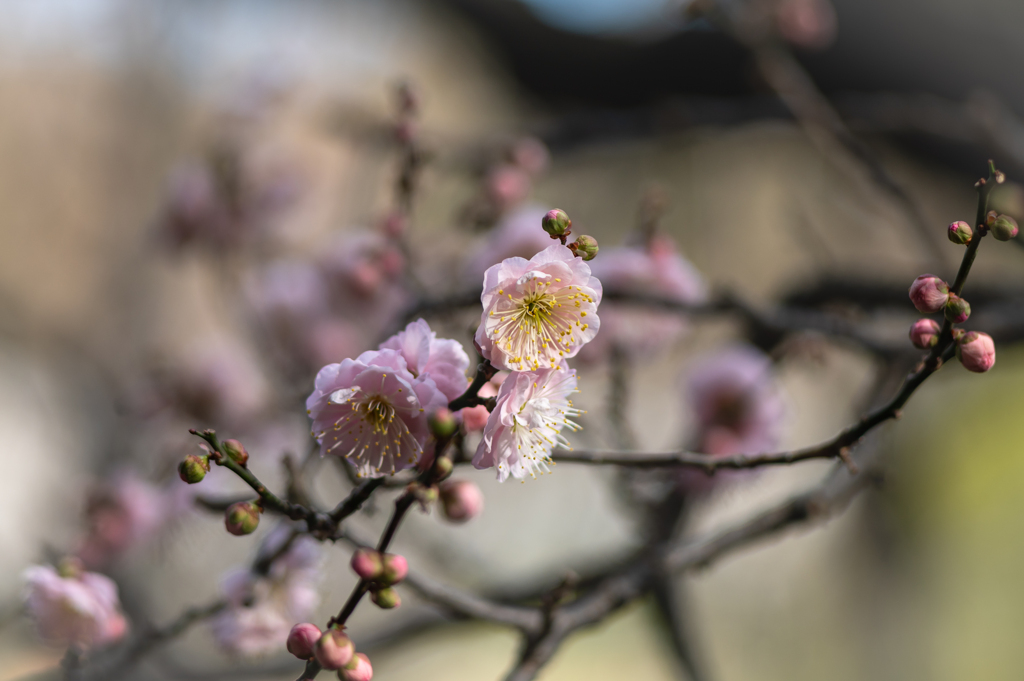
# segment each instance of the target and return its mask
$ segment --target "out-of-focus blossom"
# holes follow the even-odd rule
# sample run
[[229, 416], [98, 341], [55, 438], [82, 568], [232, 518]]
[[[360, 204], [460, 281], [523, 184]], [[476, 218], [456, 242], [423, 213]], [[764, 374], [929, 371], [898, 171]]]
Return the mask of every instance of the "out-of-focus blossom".
[[249, 422], [262, 412], [268, 401], [267, 386], [262, 375], [243, 349], [226, 342], [210, 341], [187, 354], [187, 359], [176, 366], [164, 376], [165, 390], [174, 407], [185, 415], [205, 423], [237, 427]]
[[339, 671], [339, 677], [344, 681], [371, 681], [373, 676], [372, 666], [367, 655], [363, 653], [357, 653], [350, 664]]
[[940, 325], [935, 321], [929, 318], [922, 318], [912, 325], [909, 335], [913, 345], [920, 349], [927, 349], [936, 345], [938, 341], [941, 330]]
[[308, 339], [310, 358], [313, 362], [321, 366], [336, 362], [341, 359], [358, 354], [365, 346], [363, 335], [358, 327], [350, 321], [338, 318], [330, 318], [317, 321], [308, 330]]
[[378, 476], [393, 473], [414, 466], [421, 455], [429, 432], [427, 416], [435, 410], [447, 406], [448, 401], [430, 376], [415, 377], [409, 371], [405, 360], [397, 350], [367, 351], [358, 357], [323, 367], [316, 377], [315, 389], [307, 400], [307, 409], [312, 419], [312, 432], [320, 443], [322, 454], [334, 454], [348, 459], [356, 468], [360, 476]]
[[539, 174], [546, 169], [550, 160], [550, 154], [545, 144], [535, 137], [525, 136], [517, 140], [512, 144], [509, 155], [513, 163], [531, 175]]
[[273, 562], [264, 575], [248, 569], [239, 569], [226, 574], [221, 586], [229, 605], [211, 621], [212, 631], [219, 646], [228, 653], [246, 656], [258, 655], [284, 648], [293, 625], [309, 619], [319, 601], [317, 589], [321, 576], [320, 544], [306, 536], [292, 538], [292, 530], [284, 524], [268, 535], [260, 551], [260, 557], [274, 556], [286, 542], [290, 542], [286, 551]]
[[499, 481], [504, 481], [510, 476], [520, 479], [547, 471], [552, 449], [555, 445], [569, 448], [569, 443], [562, 434], [563, 427], [575, 431], [580, 427], [570, 419], [582, 412], [572, 406], [570, 395], [577, 390], [576, 374], [563, 363], [557, 367], [511, 374], [499, 390], [496, 406], [486, 424], [481, 441], [473, 459], [473, 465], [479, 469], [495, 467]]
[[486, 187], [488, 198], [498, 207], [499, 211], [504, 211], [524, 201], [530, 193], [532, 183], [528, 172], [515, 165], [502, 165], [494, 168], [490, 171], [486, 179]]
[[[592, 273], [599, 278], [606, 289], [624, 293], [660, 297], [681, 303], [696, 304], [706, 300], [707, 292], [705, 284], [697, 271], [676, 249], [670, 238], [658, 235], [652, 238], [646, 248], [636, 247], [613, 248], [601, 251], [601, 255], [590, 264]], [[647, 356], [655, 353], [681, 338], [689, 328], [685, 317], [680, 314], [609, 301], [601, 308], [601, 334], [583, 350], [581, 358], [590, 361], [602, 360], [613, 346], [632, 356]]]
[[[700, 452], [712, 455], [752, 454], [770, 451], [778, 445], [784, 413], [784, 405], [770, 359], [758, 350], [747, 346], [735, 346], [698, 358], [686, 384], [687, 397], [695, 418], [694, 448]], [[681, 483], [692, 492], [707, 492], [722, 475], [721, 471], [713, 477], [698, 469], [685, 469], [679, 472]]]
[[328, 296], [326, 282], [318, 269], [310, 264], [298, 261], [280, 261], [271, 264], [256, 273], [249, 282], [246, 289], [251, 306], [270, 331], [290, 343], [295, 343], [309, 325], [326, 314], [328, 306]]
[[784, 39], [797, 46], [809, 49], [824, 49], [834, 42], [837, 32], [837, 19], [835, 10], [830, 0], [781, 0], [776, 9], [776, 22], [779, 33]]
[[22, 575], [26, 585], [25, 600], [27, 612], [34, 621], [39, 635], [50, 643], [61, 645], [73, 644], [83, 647], [103, 646], [119, 639], [126, 633], [127, 623], [120, 609], [116, 584], [107, 577], [96, 573], [82, 571], [80, 566], [70, 562], [59, 572], [51, 566], [40, 565], [28, 567]]
[[164, 524], [171, 520], [173, 509], [169, 508], [167, 493], [129, 473], [125, 473], [98, 487], [90, 493], [86, 507], [87, 533], [76, 554], [86, 566], [95, 567], [101, 566], [131, 547], [152, 538]]
[[482, 493], [478, 486], [467, 480], [446, 480], [439, 485], [439, 494], [444, 514], [447, 519], [456, 523], [463, 523], [479, 515], [483, 509], [484, 501]]
[[451, 339], [438, 339], [425, 320], [421, 319], [408, 324], [405, 329], [382, 343], [380, 349], [391, 349], [399, 352], [405, 360], [408, 370], [414, 377], [427, 376], [433, 379], [438, 389], [450, 400], [455, 399], [466, 390], [468, 383], [466, 374], [470, 361], [467, 354], [460, 343]]
[[555, 243], [542, 227], [542, 221], [547, 212], [546, 208], [534, 205], [527, 205], [506, 216], [495, 228], [490, 231], [468, 259], [464, 270], [463, 277], [467, 284], [477, 285], [489, 267], [508, 258], [519, 257], [528, 259]]
[[488, 269], [485, 275], [481, 299], [484, 311], [475, 339], [482, 355], [497, 367], [512, 371], [558, 367], [563, 359], [575, 356], [583, 345], [593, 339], [601, 325], [596, 312], [602, 296], [601, 281], [592, 276], [589, 265], [573, 255], [564, 245], [556, 244], [537, 254], [530, 260], [514, 257]]
[[[472, 407], [465, 407], [460, 412], [465, 429], [470, 432], [477, 432], [483, 430], [490, 415], [490, 413], [484, 405], [479, 405]], [[482, 398], [496, 397], [501, 384], [508, 375], [507, 373], [501, 372], [481, 387], [477, 394]]]

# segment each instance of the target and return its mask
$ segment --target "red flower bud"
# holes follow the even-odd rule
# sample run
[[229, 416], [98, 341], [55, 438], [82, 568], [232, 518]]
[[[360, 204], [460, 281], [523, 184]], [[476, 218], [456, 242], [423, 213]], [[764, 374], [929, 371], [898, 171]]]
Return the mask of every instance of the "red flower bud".
[[923, 318], [914, 323], [910, 330], [910, 338], [913, 345], [920, 349], [927, 349], [933, 347], [937, 343], [941, 329], [940, 324], [929, 318]]
[[909, 289], [910, 298], [917, 310], [925, 314], [932, 314], [942, 310], [949, 298], [949, 289], [946, 283], [934, 275], [926, 274], [918, 277]]

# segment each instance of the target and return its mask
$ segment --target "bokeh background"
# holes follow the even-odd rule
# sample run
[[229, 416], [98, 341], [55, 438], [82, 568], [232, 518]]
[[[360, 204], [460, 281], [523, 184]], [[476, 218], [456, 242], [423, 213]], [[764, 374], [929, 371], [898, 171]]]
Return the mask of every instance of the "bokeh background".
[[[764, 304], [832, 276], [901, 288], [928, 268], [951, 277], [960, 252], [944, 241], [944, 224], [974, 215], [973, 183], [993, 155], [1012, 180], [1024, 178], [1024, 89], [1019, 87], [1024, 6], [1010, 1], [836, 0], [793, 53], [875, 159], [898, 181], [933, 231], [929, 247], [910, 226], [905, 203], [883, 189], [847, 149], [825, 146], [790, 114], [755, 70], [748, 49], [705, 23], [686, 20], [687, 4], [665, 0], [291, 0], [0, 0], [0, 415], [3, 492], [0, 496], [0, 679], [55, 678], [61, 652], [39, 644], [19, 611], [20, 571], [74, 541], [89, 485], [131, 459], [156, 480], [190, 447], [186, 423], [128, 424], [123, 401], [152, 366], [175, 368], [221, 343], [248, 359], [259, 343], [246, 335], [216, 257], [170, 249], [157, 233], [168, 177], [183, 160], [201, 154], [218, 125], [271, 98], [257, 137], [261, 154], [289, 160], [303, 193], [278, 224], [281, 254], [311, 254], [332, 234], [374, 224], [390, 204], [396, 151], [382, 128], [391, 115], [393, 84], [410, 80], [422, 96], [422, 131], [438, 158], [425, 170], [415, 213], [414, 257], [459, 261], [475, 242], [456, 226], [460, 208], [479, 191], [471, 160], [481, 149], [527, 133], [545, 140], [552, 156], [548, 169], [533, 180], [530, 201], [563, 208], [604, 246], [635, 227], [638, 203], [656, 186], [670, 202], [662, 224], [709, 283]], [[899, 422], [883, 426], [887, 481], [837, 519], [749, 547], [683, 579], [689, 625], [712, 680], [1017, 679], [1024, 664], [1024, 456], [1019, 405], [1024, 394], [1024, 348], [1000, 347], [997, 367], [978, 377], [952, 365], [916, 394]], [[484, 516], [461, 528], [419, 514], [402, 529], [397, 546], [425, 571], [470, 589], [509, 590], [623, 556], [637, 540], [613, 488], [614, 472], [566, 465], [539, 481], [500, 485], [486, 472], [473, 475], [488, 499]], [[225, 537], [219, 516], [190, 513], [157, 545], [130, 554], [116, 569], [126, 602], [159, 622], [215, 595], [221, 572], [250, 558], [256, 541]], [[784, 447], [828, 438], [855, 417], [872, 382], [871, 360], [855, 350], [820, 343], [811, 356], [779, 366], [788, 409]], [[541, 679], [682, 678], [650, 603], [641, 602], [568, 642]], [[445, 624], [373, 649], [376, 679], [499, 679], [518, 645], [510, 631], [474, 624]], [[678, 383], [695, 355], [721, 344], [736, 329], [718, 321], [699, 325], [684, 343], [638, 369], [629, 412], [640, 444], [660, 450], [684, 442], [688, 420]], [[200, 626], [135, 673], [141, 679], [295, 678], [296, 666], [279, 657], [240, 667], [217, 653]], [[696, 513], [695, 529], [719, 526], [819, 480], [828, 466], [813, 462], [725, 487]], [[971, 282], [1014, 289], [1024, 283], [1024, 251], [1004, 246], [983, 249]], [[413, 598], [396, 613], [361, 609], [352, 621], [353, 637], [373, 640], [431, 610]], [[334, 611], [353, 583], [341, 547], [331, 555], [318, 622]], [[600, 410], [608, 378], [599, 370], [585, 377], [579, 405]], [[306, 426], [300, 411], [268, 441], [292, 448]], [[325, 500], [342, 495], [345, 483], [326, 467], [316, 486]], [[901, 338], [910, 310], [871, 318]], [[1020, 190], [1011, 183], [998, 198], [1006, 212], [1021, 213]], [[578, 443], [601, 442], [602, 424], [596, 419]], [[385, 517], [383, 504], [363, 525], [376, 530]], [[451, 334], [468, 341], [465, 325], [449, 320]], [[272, 377], [252, 390], [274, 392]], [[278, 470], [268, 451], [263, 470]]]

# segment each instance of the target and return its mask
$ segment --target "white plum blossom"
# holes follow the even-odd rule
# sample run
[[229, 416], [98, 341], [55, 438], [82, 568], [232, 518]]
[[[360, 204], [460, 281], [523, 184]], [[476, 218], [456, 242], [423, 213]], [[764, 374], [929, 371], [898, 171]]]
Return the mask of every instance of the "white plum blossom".
[[466, 390], [468, 382], [466, 374], [470, 361], [460, 342], [450, 339], [439, 339], [422, 318], [407, 325], [405, 329], [382, 343], [380, 349], [391, 349], [399, 352], [405, 360], [409, 371], [415, 377], [426, 375], [433, 379], [437, 387], [449, 400], [453, 400]]
[[547, 471], [552, 449], [556, 446], [570, 448], [569, 443], [561, 432], [565, 427], [574, 432], [580, 428], [571, 418], [583, 412], [573, 407], [570, 395], [577, 391], [577, 375], [563, 363], [555, 368], [513, 373], [503, 383], [498, 393], [496, 405], [485, 426], [482, 439], [473, 459], [473, 465], [479, 469], [495, 467], [499, 481], [504, 481], [510, 476], [520, 479]]
[[26, 610], [35, 623], [38, 633], [48, 642], [60, 645], [76, 645], [84, 647], [103, 646], [119, 639], [126, 633], [127, 623], [120, 609], [117, 586], [112, 580], [101, 574], [82, 571], [80, 564], [68, 563], [60, 571], [49, 565], [33, 565], [24, 571]]
[[421, 456], [429, 431], [427, 418], [433, 411], [447, 406], [448, 401], [429, 374], [414, 376], [408, 369], [406, 361], [398, 351], [390, 349], [363, 352], [359, 357], [323, 367], [317, 375], [314, 390], [307, 400], [307, 410], [312, 420], [312, 434], [320, 444], [322, 455], [332, 454], [346, 458], [355, 466], [358, 475], [375, 477], [396, 472], [414, 466]]
[[222, 587], [228, 606], [211, 621], [213, 636], [220, 647], [230, 654], [244, 656], [258, 655], [283, 649], [292, 626], [311, 617], [320, 600], [317, 589], [321, 576], [320, 544], [306, 535], [291, 539], [292, 529], [286, 525], [281, 525], [268, 536], [260, 550], [261, 556], [272, 556], [289, 540], [290, 545], [282, 555], [275, 559], [264, 574], [247, 568], [231, 571], [222, 579]]
[[513, 256], [489, 268], [485, 274], [482, 296], [483, 314], [475, 339], [482, 355], [498, 368], [514, 371], [526, 371], [557, 367], [565, 359], [575, 356], [582, 346], [594, 338], [601, 326], [596, 312], [602, 296], [601, 282], [591, 275], [590, 266], [564, 246], [556, 243], [527, 260]]

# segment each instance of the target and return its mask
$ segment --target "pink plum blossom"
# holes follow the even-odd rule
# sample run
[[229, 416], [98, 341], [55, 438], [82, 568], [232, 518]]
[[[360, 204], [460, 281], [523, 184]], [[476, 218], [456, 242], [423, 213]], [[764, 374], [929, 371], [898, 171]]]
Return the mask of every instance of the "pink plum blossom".
[[583, 345], [594, 338], [600, 326], [597, 309], [602, 297], [601, 281], [591, 275], [590, 267], [564, 246], [555, 243], [528, 260], [513, 257], [489, 268], [485, 274], [481, 299], [484, 310], [475, 338], [482, 355], [498, 368], [515, 371], [558, 367], [564, 359], [574, 357]]
[[995, 348], [993, 339], [987, 333], [971, 331], [958, 336], [957, 341], [956, 353], [963, 366], [970, 371], [980, 373], [986, 372], [994, 366], [995, 360]]
[[554, 243], [550, 236], [541, 228], [541, 221], [549, 209], [535, 205], [527, 205], [511, 213], [500, 221], [498, 225], [491, 230], [469, 258], [464, 268], [463, 277], [468, 284], [477, 285], [489, 267], [511, 257], [531, 258]]
[[933, 314], [943, 309], [950, 297], [948, 285], [941, 279], [933, 275], [925, 274], [916, 278], [909, 290], [909, 296], [916, 309], [923, 314]]
[[427, 376], [433, 379], [437, 387], [449, 400], [453, 400], [465, 391], [469, 381], [465, 375], [470, 363], [469, 357], [459, 342], [451, 339], [438, 339], [425, 320], [421, 319], [408, 324], [405, 329], [382, 343], [380, 349], [389, 349], [398, 351], [406, 362], [408, 370], [414, 377]]
[[103, 565], [124, 551], [150, 538], [170, 519], [172, 512], [168, 491], [161, 490], [130, 473], [116, 475], [110, 482], [92, 490], [87, 501], [86, 514], [88, 530], [76, 554], [86, 566], [95, 567]]
[[530, 174], [524, 169], [518, 166], [509, 164], [497, 166], [490, 171], [486, 179], [486, 190], [488, 196], [500, 210], [505, 210], [523, 201], [529, 195], [531, 188]]
[[86, 572], [75, 566], [59, 571], [50, 566], [36, 565], [26, 569], [22, 575], [26, 585], [25, 601], [28, 614], [34, 621], [40, 636], [51, 643], [61, 645], [73, 644], [84, 647], [101, 646], [119, 640], [126, 633], [127, 623], [120, 609], [117, 586], [110, 578], [96, 573]]
[[269, 398], [265, 378], [243, 348], [232, 342], [213, 339], [206, 341], [187, 354], [187, 360], [179, 362], [166, 376], [166, 391], [177, 409], [186, 415], [202, 422], [238, 428], [250, 423], [265, 407]]
[[499, 481], [504, 481], [510, 476], [520, 479], [547, 471], [553, 446], [569, 447], [569, 443], [561, 432], [565, 427], [575, 432], [580, 427], [570, 419], [583, 412], [573, 407], [569, 396], [577, 390], [577, 375], [563, 363], [554, 368], [512, 373], [502, 385], [497, 396], [497, 404], [487, 423], [480, 443], [473, 459], [473, 464], [477, 469], [495, 468]]
[[[320, 545], [311, 538], [303, 536], [292, 540], [288, 550], [274, 561], [266, 574], [259, 574], [247, 568], [231, 571], [223, 578], [222, 587], [228, 606], [211, 621], [214, 638], [222, 649], [234, 655], [253, 656], [284, 648], [293, 625], [310, 618], [319, 601], [317, 586], [321, 577]], [[260, 551], [261, 556], [273, 556], [289, 538], [292, 531], [287, 525], [281, 525], [268, 535]]]
[[280, 261], [271, 264], [261, 270], [248, 282], [247, 291], [250, 302], [261, 319], [273, 331], [285, 337], [297, 337], [303, 327], [326, 313], [328, 298], [326, 282], [318, 269], [308, 263], [297, 261]]
[[313, 434], [321, 445], [322, 454], [330, 453], [347, 458], [356, 468], [359, 475], [374, 477], [393, 473], [414, 466], [420, 457], [429, 432], [427, 416], [434, 411], [447, 406], [448, 401], [429, 375], [414, 376], [409, 370], [403, 355], [394, 349], [364, 352], [359, 357], [323, 367], [316, 378], [314, 391], [307, 400], [307, 409], [311, 417]]
[[[707, 290], [701, 276], [691, 264], [677, 252], [672, 241], [666, 236], [654, 236], [646, 247], [623, 247], [604, 250], [590, 265], [593, 274], [599, 278], [606, 289], [618, 292], [661, 297], [682, 303], [700, 303], [707, 299]], [[602, 329], [596, 340], [584, 349], [582, 358], [593, 361], [603, 358], [613, 346], [635, 356], [652, 354], [681, 338], [689, 328], [686, 319], [677, 313], [662, 311], [609, 301], [604, 304], [601, 311]]]
[[[751, 454], [770, 451], [778, 445], [784, 410], [783, 402], [770, 359], [758, 350], [747, 346], [733, 346], [698, 359], [686, 385], [687, 396], [695, 417], [696, 432], [692, 438], [695, 450], [712, 455]], [[692, 492], [706, 492], [713, 486], [714, 480], [722, 477], [722, 472], [716, 473], [714, 478], [697, 469], [680, 470], [680, 482]]]

